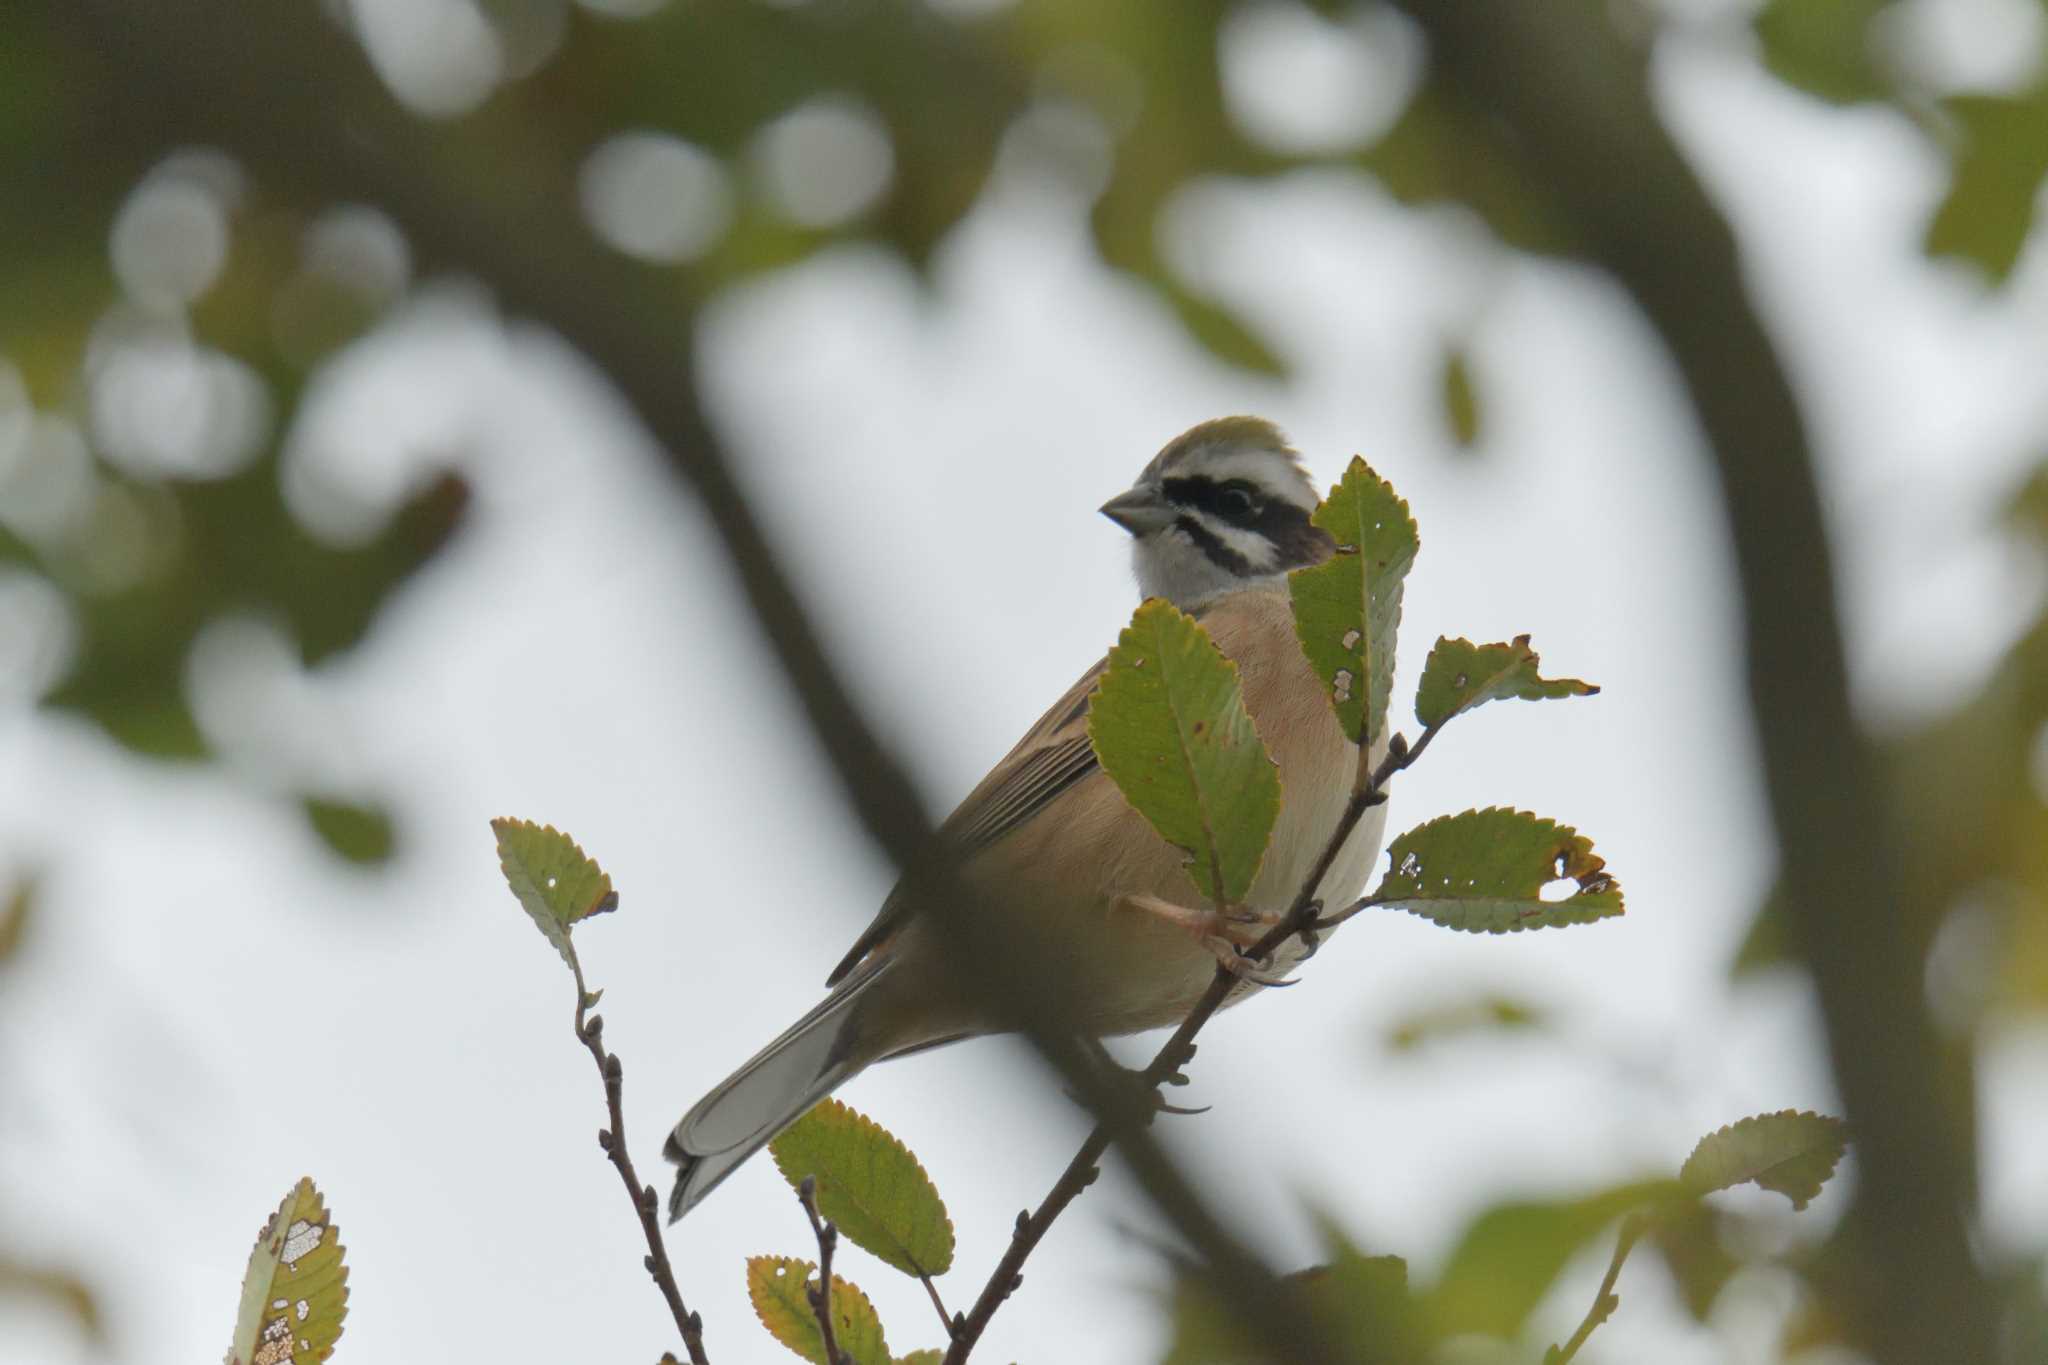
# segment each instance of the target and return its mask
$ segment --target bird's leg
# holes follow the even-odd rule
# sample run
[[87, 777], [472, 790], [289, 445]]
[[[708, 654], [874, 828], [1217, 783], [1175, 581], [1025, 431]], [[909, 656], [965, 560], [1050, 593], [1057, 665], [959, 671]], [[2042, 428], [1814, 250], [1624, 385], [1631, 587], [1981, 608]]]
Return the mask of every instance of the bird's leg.
[[1247, 952], [1281, 921], [1277, 915], [1241, 907], [1228, 913], [1213, 908], [1193, 909], [1147, 893], [1129, 893], [1116, 897], [1113, 907], [1148, 914], [1185, 931], [1214, 956], [1220, 965], [1242, 980], [1263, 986], [1281, 986], [1293, 984], [1292, 980], [1263, 971]]
[[[1140, 1101], [1149, 1112], [1186, 1116], [1197, 1115], [1208, 1111], [1209, 1106], [1187, 1107], [1168, 1102], [1158, 1088], [1146, 1084], [1146, 1070], [1124, 1066], [1113, 1057], [1098, 1038], [1085, 1037], [1079, 1040], [1093, 1067], [1111, 1089], [1127, 1089], [1140, 1096]], [[1187, 1076], [1177, 1070], [1161, 1079], [1161, 1086], [1184, 1086], [1188, 1084]], [[1086, 1102], [1069, 1087], [1069, 1094], [1079, 1102]]]

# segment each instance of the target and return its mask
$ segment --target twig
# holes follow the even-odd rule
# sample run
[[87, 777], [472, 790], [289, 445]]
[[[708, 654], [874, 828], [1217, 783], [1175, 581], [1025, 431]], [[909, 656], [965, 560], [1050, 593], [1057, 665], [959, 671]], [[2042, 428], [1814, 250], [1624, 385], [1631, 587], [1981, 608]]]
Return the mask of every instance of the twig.
[[947, 1309], [931, 1275], [920, 1271], [918, 1278], [926, 1289], [929, 1297], [939, 1317], [943, 1329], [951, 1335], [954, 1319]]
[[1646, 1229], [1647, 1221], [1643, 1214], [1630, 1214], [1621, 1224], [1616, 1247], [1593, 1303], [1577, 1329], [1563, 1347], [1552, 1346], [1545, 1353], [1543, 1365], [1568, 1365], [1595, 1329], [1609, 1319], [1620, 1303], [1614, 1289], [1623, 1265], [1633, 1246]]
[[[1099, 1175], [1099, 1162], [1124, 1125], [1146, 1123], [1160, 1101], [1160, 1088], [1195, 1056], [1195, 1037], [1242, 982], [1226, 967], [1219, 965], [1208, 989], [1137, 1078], [1137, 1092], [1150, 1095], [1151, 1104], [1133, 1120], [1115, 1124], [1106, 1116], [1096, 1125], [1037, 1209], [1020, 1213], [1010, 1243], [969, 1313], [953, 1324], [953, 1341], [943, 1365], [962, 1365], [997, 1310], [1022, 1282], [1022, 1267], [1056, 1219]], [[1439, 727], [1429, 728], [1411, 749], [1400, 734], [1392, 737], [1378, 765], [1372, 764], [1370, 748], [1360, 746], [1353, 792], [1291, 907], [1245, 955], [1253, 960], [1266, 961], [1289, 938], [1314, 932], [1320, 908], [1314, 894], [1367, 810], [1383, 802], [1386, 782], [1418, 758]], [[1106, 1111], [1100, 1102], [1090, 1104], [1100, 1115]]]
[[800, 1183], [798, 1197], [812, 1227], [819, 1251], [818, 1286], [815, 1290], [806, 1289], [806, 1295], [819, 1325], [824, 1356], [828, 1365], [847, 1365], [848, 1358], [837, 1348], [831, 1306], [832, 1262], [838, 1238], [837, 1226], [821, 1218], [816, 1205], [816, 1176], [806, 1175]]
[[604, 1084], [610, 1125], [598, 1133], [598, 1143], [618, 1172], [634, 1204], [649, 1250], [642, 1262], [665, 1298], [693, 1365], [710, 1365], [703, 1343], [703, 1329], [701, 1317], [685, 1307], [673, 1274], [657, 1213], [659, 1196], [652, 1186], [641, 1186], [626, 1147], [622, 1099], [622, 1065], [617, 1055], [606, 1051], [602, 1039], [602, 1016], [587, 1013], [595, 998], [587, 992], [579, 964], [572, 952], [570, 959], [577, 995], [575, 1030], [593, 1056]]

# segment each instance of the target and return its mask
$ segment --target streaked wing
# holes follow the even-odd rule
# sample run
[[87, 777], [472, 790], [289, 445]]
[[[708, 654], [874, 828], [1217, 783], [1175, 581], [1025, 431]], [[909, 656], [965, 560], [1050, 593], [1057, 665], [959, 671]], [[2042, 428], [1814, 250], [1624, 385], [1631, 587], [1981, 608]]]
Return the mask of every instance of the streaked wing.
[[[963, 858], [995, 843], [1028, 821], [1098, 767], [1086, 730], [1087, 701], [1108, 664], [1106, 657], [1088, 670], [962, 802], [939, 829]], [[898, 883], [871, 924], [827, 978], [827, 985], [835, 984], [903, 923], [911, 908]]]

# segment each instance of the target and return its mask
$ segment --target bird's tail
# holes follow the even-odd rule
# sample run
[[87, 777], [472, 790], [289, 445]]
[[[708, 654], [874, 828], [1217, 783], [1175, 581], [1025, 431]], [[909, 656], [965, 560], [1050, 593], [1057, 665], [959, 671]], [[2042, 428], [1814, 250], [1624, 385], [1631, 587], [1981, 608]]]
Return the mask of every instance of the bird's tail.
[[666, 1157], [680, 1167], [667, 1205], [671, 1222], [678, 1220], [738, 1166], [872, 1060], [850, 1052], [846, 1027], [859, 1000], [884, 972], [888, 962], [877, 961], [847, 979], [824, 1000], [699, 1101], [675, 1126], [663, 1149]]

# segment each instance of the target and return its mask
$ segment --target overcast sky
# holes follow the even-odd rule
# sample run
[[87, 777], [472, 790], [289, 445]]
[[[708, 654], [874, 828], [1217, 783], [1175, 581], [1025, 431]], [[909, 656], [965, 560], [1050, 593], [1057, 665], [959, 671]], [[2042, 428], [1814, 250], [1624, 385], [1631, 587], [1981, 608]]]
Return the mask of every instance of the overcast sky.
[[[1584, 269], [1501, 255], [1462, 213], [1403, 210], [1361, 178], [1323, 174], [1191, 193], [1163, 231], [1199, 280], [1269, 330], [1296, 373], [1284, 386], [1220, 367], [1183, 337], [1162, 305], [1091, 258], [1079, 191], [1048, 179], [1022, 146], [940, 255], [929, 292], [877, 252], [837, 251], [726, 298], [706, 321], [707, 400], [838, 658], [939, 809], [956, 800], [1114, 636], [1135, 601], [1124, 534], [1093, 511], [1180, 429], [1231, 411], [1279, 420], [1326, 484], [1358, 452], [1411, 500], [1423, 546], [1406, 594], [1400, 700], [1435, 635], [1533, 636], [1548, 671], [1599, 682], [1600, 697], [1462, 718], [1394, 791], [1392, 829], [1479, 804], [1523, 806], [1588, 833], [1628, 893], [1626, 919], [1565, 932], [1464, 938], [1404, 917], [1347, 926], [1290, 989], [1223, 1016], [1205, 1035], [1186, 1100], [1214, 1110], [1161, 1128], [1285, 1265], [1314, 1260], [1316, 1209], [1426, 1280], [1468, 1217], [1497, 1198], [1673, 1169], [1703, 1132], [1755, 1111], [1833, 1107], [1804, 986], [1785, 976], [1731, 989], [1725, 968], [1773, 871], [1740, 683], [1726, 549], [1698, 440], [1653, 337], [1612, 286]], [[602, 1094], [570, 1027], [571, 983], [500, 882], [487, 820], [517, 814], [571, 831], [615, 878], [623, 910], [578, 935], [625, 1076], [630, 1138], [645, 1175], [666, 1185], [660, 1137], [689, 1103], [805, 1009], [892, 879], [844, 811], [693, 507], [678, 494], [599, 375], [468, 283], [436, 279], [386, 329], [330, 368], [292, 456], [386, 494], [438, 458], [458, 460], [478, 492], [462, 537], [395, 600], [359, 651], [303, 677], [270, 625], [238, 621], [209, 636], [194, 682], [215, 739], [260, 772], [279, 746], [399, 810], [404, 849], [386, 872], [340, 872], [290, 808], [210, 771], [139, 766], [86, 726], [43, 714], [0, 713], [0, 830], [50, 871], [30, 964], [0, 999], [0, 1209], [12, 1245], [80, 1267], [103, 1294], [119, 1360], [214, 1360], [226, 1346], [251, 1235], [298, 1175], [314, 1175], [336, 1213], [352, 1274], [342, 1361], [652, 1359], [672, 1341], [615, 1177], [594, 1145]], [[2038, 574], [1984, 527], [2048, 432], [2048, 273], [2038, 246], [2000, 295], [1916, 252], [1942, 167], [1899, 119], [1797, 99], [1727, 54], [1695, 47], [1660, 62], [1664, 102], [1750, 247], [1751, 276], [1808, 401], [1841, 553], [1860, 705], [1884, 727], [1931, 713], [1976, 683], [2039, 602]], [[841, 1095], [910, 1143], [949, 1200], [960, 1243], [947, 1301], [968, 1306], [1021, 1208], [1041, 1198], [1083, 1133], [1082, 1117], [1010, 1043], [982, 1041], [874, 1069]], [[979, 1355], [1120, 1365], [1157, 1352], [1160, 1326], [1130, 1295], [1162, 1281], [1148, 1216], [1115, 1170], [1059, 1223]], [[747, 1166], [671, 1235], [679, 1280], [720, 1362], [782, 1359], [745, 1304], [742, 1257], [811, 1252], [803, 1216], [766, 1159]], [[2037, 1246], [2048, 1224], [2047, 1102], [2015, 1079], [2048, 1056], [2038, 1032], [2004, 1035], [1986, 1057], [1986, 1205], [1996, 1235]], [[1638, 1257], [1591, 1355], [1689, 1365], [1753, 1358], [1791, 1304], [1781, 1282], [1754, 1275], [1724, 1304], [1725, 1339], [1687, 1327], [1652, 1257]], [[1489, 991], [1542, 1005], [1552, 1028], [1392, 1055], [1383, 1034], [1414, 1008]], [[1479, 449], [1456, 452], [1434, 403], [1439, 346], [1469, 335], [1486, 419]], [[852, 1251], [840, 1267], [878, 1302], [898, 1353], [942, 1341], [920, 1288]], [[8, 1361], [88, 1360], [60, 1319], [0, 1297]], [[1544, 1308], [1537, 1331], [1561, 1338], [1591, 1299], [1590, 1262]], [[1838, 1185], [1783, 1234], [1818, 1239], [1841, 1207]]]

